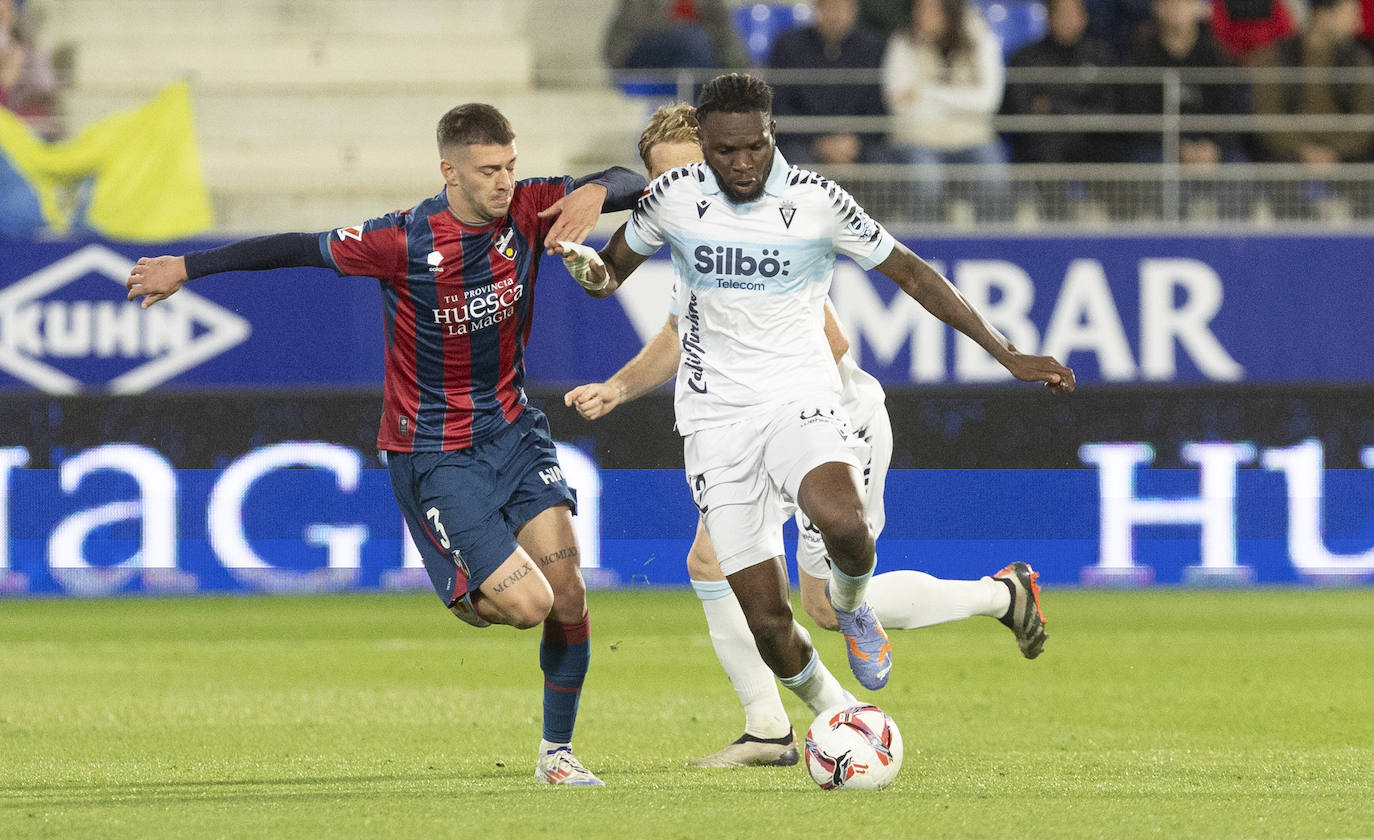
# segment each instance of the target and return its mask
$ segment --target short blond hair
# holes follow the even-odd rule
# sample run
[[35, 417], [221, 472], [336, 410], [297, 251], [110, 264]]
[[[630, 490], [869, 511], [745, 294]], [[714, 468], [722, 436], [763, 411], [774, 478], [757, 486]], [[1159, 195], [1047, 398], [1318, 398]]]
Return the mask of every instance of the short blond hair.
[[699, 141], [698, 121], [695, 107], [686, 103], [679, 103], [669, 106], [661, 106], [654, 112], [639, 139], [638, 151], [646, 167], [650, 167], [649, 153], [654, 146], [664, 142], [683, 143], [695, 143]]

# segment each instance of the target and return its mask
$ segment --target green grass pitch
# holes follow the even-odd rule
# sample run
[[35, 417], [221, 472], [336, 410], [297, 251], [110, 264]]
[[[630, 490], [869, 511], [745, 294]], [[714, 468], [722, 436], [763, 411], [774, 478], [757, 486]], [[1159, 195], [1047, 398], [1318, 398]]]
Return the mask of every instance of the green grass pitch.
[[[0, 838], [162, 838], [238, 837], [703, 838], [1147, 837], [1248, 838], [1374, 837], [1374, 590], [1109, 591], [1047, 590], [1050, 642], [1039, 661], [1022, 660], [1008, 631], [988, 618], [893, 635], [897, 663], [889, 687], [869, 696], [891, 712], [906, 737], [905, 767], [892, 787], [883, 792], [821, 792], [799, 767], [708, 771], [684, 769], [684, 759], [716, 749], [741, 730], [742, 714], [709, 646], [699, 605], [690, 590], [592, 592], [593, 658], [578, 729], [577, 752], [608, 784], [603, 790], [552, 789], [532, 783], [533, 754], [539, 737], [537, 631], [472, 630], [449, 616], [429, 594], [0, 602]], [[827, 664], [852, 689], [838, 636], [812, 630]], [[788, 695], [794, 726], [804, 728], [811, 716]]]

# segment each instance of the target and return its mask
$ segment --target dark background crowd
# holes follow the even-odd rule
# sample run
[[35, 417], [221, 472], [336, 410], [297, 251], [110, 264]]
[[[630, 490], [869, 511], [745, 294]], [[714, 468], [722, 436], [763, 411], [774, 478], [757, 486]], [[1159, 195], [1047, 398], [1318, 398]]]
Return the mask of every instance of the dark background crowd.
[[[749, 42], [746, 16], [756, 11], [713, 0], [624, 0], [606, 35], [606, 58], [612, 67], [623, 72], [681, 67], [726, 68], [752, 65], [767, 71], [814, 71], [813, 75], [773, 72], [777, 117], [878, 117], [851, 131], [780, 130], [779, 145], [791, 163], [818, 165], [892, 163], [911, 165], [913, 193], [906, 207], [917, 219], [940, 213], [951, 194], [950, 164], [979, 164], [982, 174], [962, 188], [978, 219], [1007, 217], [1027, 186], [1013, 187], [1007, 164], [1178, 164], [1200, 175], [1237, 163], [1288, 163], [1310, 170], [1313, 179], [1288, 179], [1283, 206], [1301, 206], [1326, 193], [1314, 185], [1332, 165], [1374, 161], [1374, 132], [1298, 122], [1264, 124], [1263, 130], [1225, 125], [1194, 130], [1186, 121], [1198, 117], [1374, 115], [1374, 72], [1358, 73], [1374, 65], [1374, 0], [1112, 0], [815, 0], [810, 15], [759, 43]], [[1247, 217], [1254, 212], [1255, 186], [1222, 177], [1184, 186], [1183, 203], [1219, 217]], [[1117, 213], [1158, 213], [1158, 191], [1144, 185], [1114, 192]], [[1041, 216], [1054, 217], [1075, 202], [1054, 192], [1088, 191], [1061, 183], [1036, 183]], [[1043, 120], [1009, 129], [1007, 117], [1071, 118], [1077, 123], [1060, 132]], [[1282, 78], [1264, 68], [1313, 68], [1340, 71]], [[1121, 115], [1160, 118], [1128, 129], [1111, 130]], [[1105, 68], [1149, 68], [1123, 81]], [[1163, 117], [1175, 114], [1185, 119], [1182, 129], [1171, 134]], [[1230, 77], [1204, 71], [1243, 68]]]

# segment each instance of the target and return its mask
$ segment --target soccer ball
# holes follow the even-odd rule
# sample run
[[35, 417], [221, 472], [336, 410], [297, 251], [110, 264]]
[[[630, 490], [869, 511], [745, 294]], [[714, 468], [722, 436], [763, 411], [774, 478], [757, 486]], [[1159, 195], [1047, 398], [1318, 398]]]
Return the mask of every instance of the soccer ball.
[[877, 706], [862, 702], [832, 708], [821, 713], [810, 726], [805, 738], [805, 764], [812, 778], [822, 789], [880, 789], [893, 782], [901, 766], [903, 755], [902, 737], [893, 719]]

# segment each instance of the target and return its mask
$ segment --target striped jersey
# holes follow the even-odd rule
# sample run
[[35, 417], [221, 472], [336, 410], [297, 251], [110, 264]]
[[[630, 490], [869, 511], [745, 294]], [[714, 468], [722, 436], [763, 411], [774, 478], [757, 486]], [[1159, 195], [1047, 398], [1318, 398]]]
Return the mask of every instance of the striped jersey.
[[451, 211], [444, 191], [412, 208], [320, 234], [320, 248], [327, 263], [341, 275], [377, 277], [383, 295], [385, 338], [384, 410], [378, 437], [378, 449], [403, 452], [427, 452], [463, 449], [492, 438], [519, 416], [528, 402], [524, 389], [524, 351], [531, 329], [534, 287], [544, 240], [554, 219], [539, 219], [536, 215], [574, 189], [572, 177], [528, 179], [516, 182], [508, 215], [479, 227], [461, 222]]
[[675, 413], [680, 434], [743, 421], [783, 404], [815, 395], [840, 395], [841, 380], [823, 331], [823, 304], [831, 284], [836, 253], [846, 254], [867, 270], [887, 259], [896, 241], [837, 184], [813, 172], [791, 167], [777, 150], [760, 198], [738, 205], [728, 202], [708, 165], [699, 162], [664, 173], [647, 188], [625, 229], [626, 244], [640, 255], [650, 255], [668, 243], [678, 278], [676, 308], [679, 338], [683, 350], [675, 391]]

